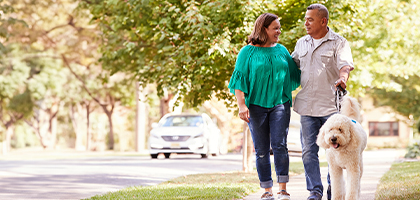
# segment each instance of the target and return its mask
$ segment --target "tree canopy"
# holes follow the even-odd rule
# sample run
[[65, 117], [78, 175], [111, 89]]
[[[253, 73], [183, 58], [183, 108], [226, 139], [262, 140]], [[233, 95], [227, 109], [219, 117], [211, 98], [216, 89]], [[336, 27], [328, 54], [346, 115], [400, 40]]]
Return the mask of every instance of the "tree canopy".
[[[107, 1], [84, 1], [86, 7], [90, 9], [93, 15], [92, 22], [100, 24], [103, 36], [106, 41], [102, 46], [102, 63], [113, 72], [122, 71], [135, 74], [142, 84], [157, 83], [159, 94], [163, 94], [164, 88], [179, 94], [179, 100], [194, 107], [211, 98], [214, 93], [219, 99], [225, 99], [230, 105], [234, 104], [234, 98], [227, 90], [227, 83], [233, 70], [237, 53], [245, 45], [246, 37], [250, 34], [256, 17], [265, 12], [273, 12], [281, 18], [282, 32], [279, 42], [286, 46], [291, 53], [298, 38], [306, 34], [303, 25], [306, 7], [312, 3], [323, 3], [330, 11], [329, 27], [350, 41], [356, 69], [352, 72], [348, 88], [353, 96], [364, 97], [368, 92], [375, 97], [379, 91], [394, 91], [401, 94], [404, 84], [400, 81], [412, 79], [419, 70], [419, 39], [418, 13], [419, 5], [418, 1], [402, 0], [354, 1], [303, 1], [297, 0], [275, 1], [229, 1], [225, 0], [207, 1], [177, 1], [173, 0], [145, 1], [128, 0], [124, 1], [109, 0]], [[393, 107], [394, 103], [386, 104]], [[396, 99], [389, 98], [391, 102]]]
[[420, 2], [412, 0], [341, 1], [337, 0], [314, 1], [296, 0], [274, 0], [260, 1], [238, 0], [123, 0], [0, 0], [0, 118], [3, 124], [1, 132], [23, 120], [34, 122], [40, 111], [51, 111], [51, 121], [59, 120], [63, 123], [76, 119], [75, 114], [70, 120], [63, 116], [70, 112], [87, 110], [87, 118], [94, 107], [99, 107], [108, 116], [109, 146], [113, 147], [112, 114], [116, 106], [130, 107], [134, 105], [135, 81], [145, 88], [156, 85], [158, 94], [162, 96], [167, 91], [179, 101], [190, 107], [196, 107], [214, 97], [225, 100], [227, 107], [234, 107], [236, 102], [233, 95], [227, 89], [228, 82], [233, 71], [237, 54], [246, 44], [247, 37], [251, 32], [256, 19], [261, 13], [270, 12], [279, 15], [282, 29], [279, 42], [292, 52], [297, 40], [306, 34], [304, 27], [304, 18], [306, 7], [313, 3], [322, 3], [330, 10], [329, 27], [347, 39], [350, 43], [356, 69], [351, 72], [348, 88], [352, 96], [364, 98], [365, 94], [373, 97], [377, 106], [389, 106], [412, 121], [419, 121], [418, 101], [420, 90], [418, 73], [420, 69], [420, 47], [419, 12]]
[[[233, 97], [227, 89], [227, 83], [233, 71], [236, 57], [240, 49], [246, 45], [246, 38], [251, 33], [255, 19], [264, 12], [271, 12], [277, 14], [281, 19], [282, 26], [285, 33], [282, 42], [291, 52], [297, 39], [305, 34], [302, 29], [302, 22], [307, 6], [316, 1], [291, 0], [287, 1], [274, 0], [270, 1], [247, 1], [243, 0], [235, 1], [222, 0], [210, 1], [165, 0], [155, 1], [137, 1], [133, 0], [121, 1], [110, 0], [106, 1], [84, 1], [86, 7], [90, 9], [93, 15], [92, 21], [100, 25], [105, 42], [102, 46], [103, 55], [101, 59], [105, 66], [113, 72], [122, 71], [135, 74], [141, 84], [156, 83], [158, 87], [158, 93], [163, 95], [163, 90], [167, 89], [178, 94], [180, 100], [190, 106], [195, 107], [210, 99], [213, 94], [220, 99], [224, 99], [228, 102], [233, 102]], [[346, 12], [354, 12], [351, 4], [333, 0], [324, 3], [335, 11]], [[333, 19], [345, 17], [338, 15], [334, 15]]]

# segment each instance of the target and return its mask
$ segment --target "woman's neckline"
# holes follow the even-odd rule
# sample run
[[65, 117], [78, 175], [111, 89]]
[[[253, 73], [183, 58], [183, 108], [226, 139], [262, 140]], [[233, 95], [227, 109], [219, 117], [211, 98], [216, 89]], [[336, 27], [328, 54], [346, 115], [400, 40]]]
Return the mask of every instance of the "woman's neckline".
[[264, 46], [258, 46], [250, 44], [249, 45], [254, 47], [263, 48], [273, 48], [277, 46], [279, 44], [277, 43], [276, 42], [274, 46], [266, 46], [268, 47]]

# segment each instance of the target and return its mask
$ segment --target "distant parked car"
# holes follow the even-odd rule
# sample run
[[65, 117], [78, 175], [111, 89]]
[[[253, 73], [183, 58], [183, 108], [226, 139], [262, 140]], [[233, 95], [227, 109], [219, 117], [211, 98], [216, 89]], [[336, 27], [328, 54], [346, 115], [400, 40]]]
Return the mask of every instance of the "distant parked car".
[[[300, 138], [300, 129], [301, 125], [299, 121], [291, 120], [289, 126], [288, 134], [287, 138], [287, 142], [288, 152], [297, 153], [302, 153], [301, 141]], [[270, 149], [270, 154], [273, 155], [273, 152], [271, 148]]]
[[158, 154], [163, 153], [165, 158], [169, 158], [171, 153], [184, 154], [200, 154], [202, 158], [207, 158], [210, 154], [216, 156], [220, 153], [221, 137], [220, 130], [207, 114], [166, 114], [159, 122], [152, 125], [153, 129], [151, 130], [148, 145], [150, 154], [153, 159], [158, 157]]
[[288, 135], [287, 139], [288, 151], [290, 152], [301, 153], [302, 151], [300, 136], [300, 129], [301, 125], [299, 121], [290, 120]]

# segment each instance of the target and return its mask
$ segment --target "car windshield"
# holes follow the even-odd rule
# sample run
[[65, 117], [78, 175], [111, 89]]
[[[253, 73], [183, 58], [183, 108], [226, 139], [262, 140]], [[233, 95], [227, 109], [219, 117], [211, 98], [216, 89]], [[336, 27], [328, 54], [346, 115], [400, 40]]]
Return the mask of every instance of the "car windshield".
[[164, 127], [177, 126], [188, 126], [197, 127], [204, 123], [201, 116], [171, 116], [166, 119], [162, 126]]

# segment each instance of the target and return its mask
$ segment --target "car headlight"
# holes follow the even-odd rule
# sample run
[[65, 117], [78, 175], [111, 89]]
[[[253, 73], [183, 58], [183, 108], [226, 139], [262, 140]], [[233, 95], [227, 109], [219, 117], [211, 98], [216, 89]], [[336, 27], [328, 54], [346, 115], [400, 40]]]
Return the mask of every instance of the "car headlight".
[[194, 138], [199, 138], [204, 137], [204, 132], [201, 132], [201, 133], [193, 137]]
[[151, 137], [155, 138], [159, 138], [161, 137], [157, 134], [153, 132], [150, 133]]

